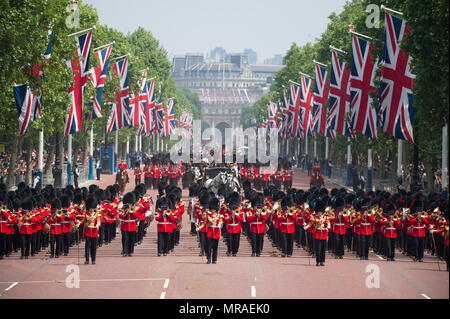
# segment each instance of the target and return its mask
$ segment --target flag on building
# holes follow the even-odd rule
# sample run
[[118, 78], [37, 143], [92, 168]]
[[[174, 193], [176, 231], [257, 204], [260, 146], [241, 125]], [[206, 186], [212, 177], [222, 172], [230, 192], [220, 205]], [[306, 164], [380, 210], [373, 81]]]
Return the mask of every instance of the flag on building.
[[330, 89], [328, 79], [328, 73], [327, 68], [323, 66], [316, 63], [315, 66], [314, 94], [313, 103], [313, 131], [325, 136], [326, 123], [327, 115], [326, 103], [329, 97], [329, 91]]

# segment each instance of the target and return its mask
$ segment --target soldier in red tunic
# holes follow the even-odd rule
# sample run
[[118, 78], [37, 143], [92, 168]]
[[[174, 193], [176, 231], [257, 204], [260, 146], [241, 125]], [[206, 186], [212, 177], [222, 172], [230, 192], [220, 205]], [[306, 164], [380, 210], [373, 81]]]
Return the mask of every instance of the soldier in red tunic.
[[413, 201], [411, 209], [413, 215], [407, 219], [407, 224], [411, 229], [411, 234], [413, 242], [414, 261], [423, 262], [424, 250], [424, 242], [426, 233], [429, 223], [429, 221], [423, 210], [423, 202], [420, 198]]
[[169, 237], [172, 232], [172, 224], [174, 217], [172, 210], [169, 209], [169, 203], [166, 198], [162, 197], [156, 201], [156, 214], [155, 219], [157, 222], [158, 242], [157, 247], [158, 252], [158, 256], [164, 255], [165, 256], [169, 253]]
[[224, 223], [227, 230], [228, 235], [227, 239], [228, 243], [228, 248], [227, 255], [236, 256], [239, 249], [241, 227], [242, 229], [243, 214], [244, 214], [240, 208], [240, 202], [241, 202], [239, 194], [237, 192], [233, 192], [227, 198], [229, 210], [227, 215], [224, 218]]
[[293, 205], [292, 199], [288, 196], [285, 196], [281, 202], [281, 211], [278, 217], [281, 238], [281, 242], [282, 252], [281, 257], [291, 257], [293, 252], [293, 244], [295, 228], [294, 222], [297, 217], [297, 211], [292, 207]]
[[86, 208], [83, 221], [84, 222], [85, 236], [85, 264], [89, 264], [89, 259], [91, 258], [93, 264], [95, 264], [96, 256], [97, 241], [99, 234], [99, 227], [101, 226], [102, 220], [101, 212], [98, 209], [99, 201], [95, 196], [91, 196], [86, 199]]
[[208, 205], [206, 229], [206, 235], [207, 239], [206, 248], [207, 264], [211, 264], [211, 258], [213, 264], [216, 264], [218, 255], [218, 244], [221, 234], [220, 230], [223, 224], [223, 216], [219, 214], [220, 203], [217, 198], [213, 197], [209, 202]]
[[141, 164], [137, 163], [134, 171], [135, 182], [135, 186], [139, 185], [141, 182], [142, 171], [141, 170], [140, 165]]
[[[62, 226], [61, 222], [64, 220], [63, 215], [61, 201], [57, 198], [52, 201], [51, 207], [51, 214], [47, 221], [47, 222], [50, 227], [50, 239], [49, 237], [51, 252], [51, 258], [58, 258], [61, 251], [62, 235]], [[56, 243], [56, 249], [54, 248]]]
[[264, 196], [260, 193], [256, 193], [252, 199], [251, 198], [252, 210], [248, 212], [246, 217], [248, 222], [250, 226], [250, 230], [252, 247], [252, 255], [250, 256], [255, 256], [259, 257], [261, 253], [263, 245], [264, 236], [265, 228], [265, 223], [268, 217], [268, 214], [262, 211], [264, 204]]
[[325, 209], [325, 203], [320, 199], [315, 201], [313, 205], [314, 212], [318, 215], [311, 217], [309, 223], [306, 227], [307, 229], [311, 228], [313, 229], [314, 243], [314, 247], [316, 259], [316, 266], [324, 266], [325, 260], [325, 256], [326, 244], [328, 237], [328, 232], [331, 227], [330, 221], [324, 213]]
[[334, 247], [335, 259], [343, 259], [344, 253], [344, 242], [346, 231], [346, 224], [350, 218], [346, 214], [342, 213], [345, 206], [345, 202], [343, 198], [339, 197], [335, 197], [332, 201], [332, 205], [335, 213], [334, 217], [331, 220], [331, 229], [334, 234], [334, 240], [335, 238]]
[[63, 215], [63, 220], [61, 221], [62, 227], [62, 237], [63, 249], [64, 256], [67, 256], [69, 252], [69, 248], [71, 244], [71, 234], [73, 225], [75, 221], [75, 216], [70, 208], [71, 204], [70, 196], [66, 195], [62, 195], [60, 199], [61, 200]]
[[119, 218], [121, 221], [122, 245], [122, 255], [131, 257], [134, 247], [136, 231], [137, 226], [136, 222], [139, 216], [139, 213], [137, 209], [134, 205], [136, 202], [136, 195], [132, 192], [127, 192], [123, 198], [123, 206], [119, 213]]

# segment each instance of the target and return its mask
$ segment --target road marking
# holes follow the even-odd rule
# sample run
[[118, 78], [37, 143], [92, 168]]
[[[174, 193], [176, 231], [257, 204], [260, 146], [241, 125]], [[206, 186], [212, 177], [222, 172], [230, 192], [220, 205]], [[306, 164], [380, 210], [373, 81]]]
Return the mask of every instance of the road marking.
[[12, 283], [9, 287], [4, 290], [4, 291], [8, 291], [15, 287], [15, 286], [19, 284], [19, 282], [16, 282]]
[[166, 293], [167, 292], [162, 292], [160, 296], [160, 299], [165, 299]]
[[251, 297], [256, 297], [256, 290], [255, 286], [251, 286]]
[[169, 284], [169, 281], [171, 280], [167, 279], [166, 279], [164, 283], [163, 289], [167, 289]]
[[421, 294], [424, 298], [428, 299], [432, 299], [430, 297], [423, 293]]
[[[109, 282], [130, 281], [154, 281], [165, 280], [165, 285], [168, 280], [167, 278], [147, 278], [125, 279], [120, 279], [114, 278], [116, 279], [99, 279], [81, 280], [78, 281], [82, 282]], [[20, 282], [22, 284], [33, 284], [54, 283], [61, 283], [65, 282], [65, 278], [61, 280], [57, 280], [39, 281], [26, 281]], [[14, 283], [10, 286], [9, 290], [10, 289], [14, 287], [14, 286], [18, 284], [19, 282], [0, 282], [0, 284]]]
[[384, 260], [382, 257], [377, 254], [375, 254], [380, 260]]

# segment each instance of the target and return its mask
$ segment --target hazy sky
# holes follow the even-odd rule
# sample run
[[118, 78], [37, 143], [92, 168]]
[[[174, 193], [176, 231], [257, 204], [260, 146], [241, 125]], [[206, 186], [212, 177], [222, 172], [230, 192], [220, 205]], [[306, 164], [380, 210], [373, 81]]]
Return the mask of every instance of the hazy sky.
[[250, 48], [258, 53], [258, 63], [262, 63], [265, 59], [278, 54], [284, 55], [294, 41], [299, 45], [313, 41], [324, 32], [329, 21], [327, 17], [333, 12], [340, 13], [346, 0], [182, 0], [85, 0], [82, 2], [92, 4], [98, 11], [100, 22], [125, 33], [134, 31], [139, 25], [150, 31], [160, 43], [168, 51], [170, 59], [173, 55], [182, 55], [188, 52], [199, 52], [207, 55], [215, 46], [221, 46], [228, 52], [241, 52], [246, 48]]

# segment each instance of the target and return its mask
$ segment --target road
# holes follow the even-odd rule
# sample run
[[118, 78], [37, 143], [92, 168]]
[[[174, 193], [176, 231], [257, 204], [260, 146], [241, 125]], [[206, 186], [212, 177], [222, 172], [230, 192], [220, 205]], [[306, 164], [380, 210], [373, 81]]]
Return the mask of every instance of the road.
[[[388, 262], [371, 252], [368, 261], [356, 259], [352, 252], [347, 252], [343, 260], [336, 260], [327, 254], [325, 267], [315, 267], [315, 261], [302, 249], [294, 246], [294, 255], [289, 258], [281, 258], [266, 236], [262, 257], [251, 257], [250, 243], [241, 235], [241, 246], [237, 257], [226, 257], [225, 243], [220, 239], [218, 264], [206, 264], [206, 260], [198, 255], [199, 250], [196, 237], [189, 234], [189, 217], [184, 215], [180, 243], [170, 255], [157, 257], [156, 244], [156, 224], [152, 223], [141, 245], [136, 246], [133, 257], [122, 257], [120, 233], [111, 244], [98, 248], [96, 265], [84, 265], [84, 242], [78, 247], [72, 247], [68, 256], [55, 259], [49, 259], [49, 252], [43, 252], [27, 260], [20, 260], [20, 252], [0, 261], [0, 299], [91, 299], [142, 299], [342, 299], [449, 299], [449, 274], [445, 270], [445, 263], [437, 261], [435, 257], [426, 254], [423, 263], [415, 263], [408, 257], [397, 253], [395, 262]], [[309, 187], [308, 177], [301, 170], [294, 173], [293, 187], [305, 189]], [[113, 182], [113, 176], [103, 176], [101, 181], [93, 181], [103, 188]], [[148, 190], [149, 194], [156, 198], [157, 190]], [[327, 181], [326, 187], [330, 189], [337, 186]], [[133, 182], [127, 186], [127, 191], [135, 187]], [[183, 199], [187, 199], [187, 190], [183, 190]]]

